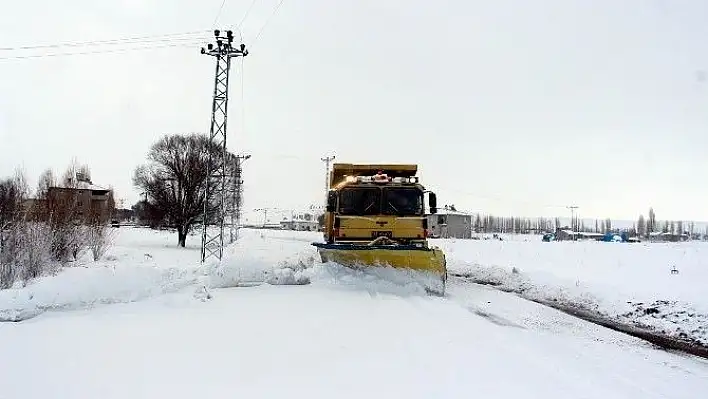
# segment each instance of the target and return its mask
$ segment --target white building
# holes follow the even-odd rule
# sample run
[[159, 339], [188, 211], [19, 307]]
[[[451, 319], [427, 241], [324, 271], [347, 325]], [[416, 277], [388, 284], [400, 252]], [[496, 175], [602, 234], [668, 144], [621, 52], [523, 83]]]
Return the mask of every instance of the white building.
[[320, 214], [312, 212], [304, 212], [302, 213], [293, 213], [289, 219], [287, 218], [280, 222], [281, 227], [286, 230], [311, 231], [320, 231], [318, 220]]
[[444, 208], [439, 208], [436, 214], [427, 214], [429, 232], [431, 237], [436, 238], [458, 238], [467, 239], [471, 238], [472, 232], [472, 215], [470, 214], [454, 210], [444, 206]]

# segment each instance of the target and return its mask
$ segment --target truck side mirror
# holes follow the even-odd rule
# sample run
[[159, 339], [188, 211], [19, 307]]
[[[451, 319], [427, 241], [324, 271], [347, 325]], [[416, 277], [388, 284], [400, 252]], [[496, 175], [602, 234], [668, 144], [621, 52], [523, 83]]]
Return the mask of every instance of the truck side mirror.
[[336, 205], [337, 195], [336, 191], [330, 191], [328, 192], [326, 209], [327, 212], [334, 212], [336, 209]]
[[430, 192], [429, 195], [429, 203], [430, 213], [432, 214], [436, 214], [437, 212], [437, 203], [436, 194], [432, 192]]

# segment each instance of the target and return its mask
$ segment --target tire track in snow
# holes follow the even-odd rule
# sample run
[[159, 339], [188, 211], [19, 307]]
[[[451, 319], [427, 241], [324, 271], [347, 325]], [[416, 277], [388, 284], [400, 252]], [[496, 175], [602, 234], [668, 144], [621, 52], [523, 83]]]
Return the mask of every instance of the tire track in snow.
[[525, 295], [523, 291], [517, 291], [502, 288], [496, 284], [484, 282], [469, 276], [453, 274], [449, 281], [455, 280], [469, 284], [476, 284], [488, 286], [497, 291], [516, 295], [524, 300], [539, 304], [562, 312], [566, 314], [602, 327], [640, 339], [662, 349], [683, 353], [708, 359], [708, 347], [669, 336], [649, 329], [627, 324], [574, 304], [570, 304], [558, 301], [543, 299], [528, 295]]

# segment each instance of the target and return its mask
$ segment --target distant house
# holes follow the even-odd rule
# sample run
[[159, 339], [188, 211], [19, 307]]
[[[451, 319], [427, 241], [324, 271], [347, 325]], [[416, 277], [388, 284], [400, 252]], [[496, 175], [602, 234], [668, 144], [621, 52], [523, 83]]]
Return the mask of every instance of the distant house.
[[467, 239], [471, 238], [472, 232], [472, 214], [452, 210], [448, 207], [439, 209], [436, 214], [430, 214], [426, 215], [428, 223], [429, 235], [434, 238], [456, 238]]
[[569, 228], [557, 228], [555, 232], [555, 240], [557, 241], [574, 240], [575, 238], [575, 232], [574, 232]]
[[110, 189], [95, 185], [90, 180], [86, 181], [81, 180], [69, 187], [50, 187], [47, 194], [47, 205], [50, 210], [59, 210], [71, 213], [70, 218], [85, 222], [90, 222], [94, 221], [105, 222], [109, 221], [112, 216], [114, 204], [112, 202], [112, 192]]
[[567, 228], [560, 228], [556, 229], [555, 236], [555, 240], [559, 241], [572, 240], [602, 240], [605, 235], [601, 233], [578, 231], [573, 232], [570, 228], [566, 227]]
[[77, 179], [71, 181], [65, 186], [50, 186], [41, 198], [32, 198], [24, 201], [23, 207], [27, 216], [35, 220], [47, 220], [51, 217], [83, 223], [101, 222], [105, 223], [110, 221], [114, 212], [113, 194], [111, 189], [93, 184], [90, 180], [79, 175]]
[[679, 234], [675, 234], [667, 232], [650, 232], [649, 237], [650, 241], [655, 242], [678, 242], [687, 241], [691, 239], [690, 235], [687, 233]]
[[301, 213], [303, 214], [292, 215], [291, 219], [286, 219], [280, 222], [281, 228], [287, 230], [310, 231], [320, 231], [320, 224], [318, 220], [318, 215], [311, 213]]

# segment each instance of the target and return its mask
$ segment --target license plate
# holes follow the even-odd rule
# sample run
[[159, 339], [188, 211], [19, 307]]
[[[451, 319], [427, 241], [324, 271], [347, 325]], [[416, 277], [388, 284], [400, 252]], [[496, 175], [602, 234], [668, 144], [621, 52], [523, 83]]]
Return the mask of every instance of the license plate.
[[383, 236], [385, 237], [392, 238], [392, 231], [376, 231], [372, 232], [372, 237], [375, 238]]

